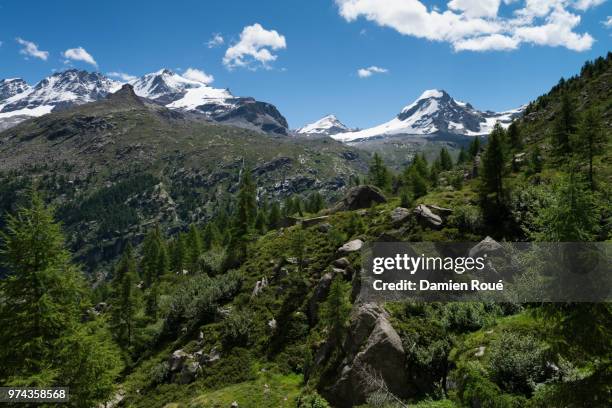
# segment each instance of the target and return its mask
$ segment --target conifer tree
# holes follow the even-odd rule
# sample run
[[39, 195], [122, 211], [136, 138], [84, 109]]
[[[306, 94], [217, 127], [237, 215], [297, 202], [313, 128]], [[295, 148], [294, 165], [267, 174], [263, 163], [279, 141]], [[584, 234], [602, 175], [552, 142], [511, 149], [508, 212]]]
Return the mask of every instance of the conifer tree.
[[457, 159], [457, 165], [461, 165], [467, 162], [468, 160], [468, 155], [463, 146], [461, 146]]
[[128, 244], [115, 270], [112, 284], [114, 291], [112, 306], [112, 320], [111, 324], [118, 344], [126, 348], [130, 347], [133, 339], [135, 324], [134, 320], [138, 307], [138, 302], [136, 270], [136, 263], [133, 252], [132, 246]]
[[242, 173], [238, 197], [237, 208], [235, 220], [235, 232], [236, 236], [245, 237], [248, 233], [250, 228], [253, 224], [255, 220], [257, 210], [256, 197], [256, 187], [252, 179], [251, 172], [246, 167]]
[[191, 224], [187, 235], [187, 268], [190, 273], [195, 273], [199, 271], [199, 260], [201, 255], [202, 249], [202, 241], [200, 233], [197, 227], [193, 224]]
[[481, 146], [480, 137], [476, 136], [472, 141], [470, 144], [469, 149], [469, 153], [472, 158], [476, 157], [480, 151]]
[[523, 144], [522, 137], [519, 126], [518, 126], [517, 122], [512, 122], [507, 130], [507, 135], [508, 141], [512, 150], [517, 151], [523, 148]]
[[257, 216], [255, 220], [255, 224], [254, 226], [256, 231], [261, 234], [264, 234], [267, 228], [268, 220], [267, 222], [266, 213], [261, 209], [257, 211]]
[[349, 314], [351, 309], [351, 304], [349, 299], [347, 286], [343, 281], [341, 275], [336, 275], [331, 285], [329, 293], [325, 302], [321, 308], [321, 321], [324, 326], [328, 327], [330, 331], [329, 338], [336, 342], [338, 345], [342, 346], [344, 336]]
[[372, 161], [369, 168], [369, 182], [383, 190], [388, 190], [391, 185], [391, 175], [388, 169], [385, 165], [383, 160], [378, 153], [374, 153]]
[[279, 227], [280, 226], [281, 212], [279, 203], [276, 200], [271, 206], [271, 207], [268, 219], [268, 224], [270, 229], [275, 229]]
[[577, 118], [573, 104], [569, 96], [568, 92], [564, 92], [561, 99], [561, 106], [559, 110], [556, 114], [553, 126], [553, 151], [557, 157], [563, 158], [571, 152], [571, 140], [575, 135], [577, 128]]
[[186, 246], [184, 234], [179, 233], [172, 243], [171, 260], [172, 270], [177, 273], [182, 273], [185, 268], [186, 250]]
[[452, 159], [446, 147], [442, 147], [439, 154], [440, 166], [443, 171], [447, 171], [452, 169], [453, 165]]
[[600, 116], [593, 108], [587, 109], [580, 124], [578, 138], [576, 141], [577, 147], [576, 149], [588, 163], [588, 179], [591, 190], [595, 190], [595, 184], [593, 172], [593, 161], [595, 156], [602, 153], [607, 142], [607, 135], [602, 128]]
[[506, 160], [505, 151], [503, 143], [504, 131], [500, 124], [497, 123], [489, 137], [485, 152], [482, 161], [482, 168], [481, 183], [482, 192], [485, 197], [491, 195], [495, 196], [495, 202], [499, 208], [502, 202], [503, 192], [504, 187], [503, 183], [503, 179], [505, 172], [505, 166]]

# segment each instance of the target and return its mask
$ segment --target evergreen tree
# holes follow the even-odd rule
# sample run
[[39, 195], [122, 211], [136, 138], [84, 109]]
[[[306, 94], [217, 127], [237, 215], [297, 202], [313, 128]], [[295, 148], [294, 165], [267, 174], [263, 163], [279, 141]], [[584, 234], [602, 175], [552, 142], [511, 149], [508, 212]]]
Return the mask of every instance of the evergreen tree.
[[268, 223], [265, 211], [261, 209], [257, 211], [257, 216], [255, 220], [255, 224], [254, 226], [256, 231], [261, 234], [264, 234], [266, 230]]
[[70, 262], [70, 256], [65, 247], [59, 224], [55, 223], [51, 211], [47, 210], [37, 193], [33, 193], [28, 207], [21, 208], [16, 215], [7, 217], [6, 231], [0, 235], [2, 264], [8, 272], [8, 278], [0, 280], [0, 335], [2, 347], [0, 347], [0, 377], [9, 382], [21, 379], [26, 382], [47, 384], [53, 382], [56, 374], [52, 370], [59, 368], [51, 364], [55, 357], [53, 353], [64, 335], [73, 331], [78, 324], [85, 300], [84, 283], [77, 270]]
[[378, 153], [374, 153], [372, 161], [369, 168], [369, 182], [383, 190], [388, 190], [391, 185], [391, 175], [388, 169], [385, 165], [382, 159]]
[[310, 213], [317, 213], [323, 209], [324, 207], [324, 200], [321, 194], [318, 191], [311, 194], [308, 199], [306, 207], [306, 211]]
[[252, 179], [250, 170], [244, 168], [242, 175], [238, 195], [237, 210], [235, 220], [235, 232], [236, 236], [243, 237], [249, 233], [250, 228], [254, 223], [257, 211], [256, 196], [256, 187]]
[[468, 155], [463, 146], [460, 149], [460, 151], [457, 160], [457, 165], [461, 165], [467, 162], [468, 160]]
[[481, 188], [485, 197], [491, 195], [495, 196], [495, 202], [499, 208], [502, 202], [504, 185], [503, 180], [505, 172], [506, 155], [503, 143], [504, 131], [500, 124], [497, 123], [489, 137], [485, 152], [482, 161]]
[[193, 224], [191, 224], [188, 232], [186, 241], [187, 243], [187, 249], [186, 253], [187, 257], [187, 268], [190, 273], [195, 273], [199, 271], [199, 261], [202, 251], [202, 241], [200, 233], [197, 227]]
[[432, 184], [435, 188], [438, 184], [439, 180], [439, 175], [441, 171], [441, 164], [439, 160], [440, 159], [436, 159], [432, 164], [429, 172], [431, 185]]
[[321, 321], [324, 326], [328, 327], [330, 332], [328, 338], [337, 343], [335, 344], [342, 346], [348, 319], [351, 308], [351, 304], [349, 299], [347, 286], [343, 281], [341, 275], [336, 275], [331, 285], [329, 293], [325, 302], [321, 308]]
[[268, 225], [270, 229], [275, 229], [279, 227], [280, 225], [281, 216], [281, 212], [279, 203], [275, 201], [272, 205], [270, 211], [268, 219]]
[[297, 263], [299, 272], [302, 273], [306, 252], [306, 238], [305, 233], [301, 226], [297, 226], [293, 232], [291, 236], [290, 246], [292, 255], [296, 258]]
[[517, 151], [523, 148], [523, 144], [522, 137], [519, 126], [518, 126], [517, 122], [512, 122], [507, 130], [507, 136], [510, 146], [512, 150]]
[[184, 234], [179, 233], [172, 243], [171, 260], [172, 270], [177, 273], [182, 273], [185, 268], [186, 250], [186, 246]]
[[607, 142], [607, 134], [603, 131], [599, 114], [592, 108], [586, 110], [580, 125], [576, 149], [588, 163], [588, 180], [592, 191], [595, 189], [595, 185], [593, 173], [593, 160], [595, 156], [602, 153]]
[[414, 158], [413, 162], [411, 164], [410, 168], [413, 168], [417, 171], [420, 176], [426, 179], [429, 177], [429, 171], [427, 161], [424, 154], [419, 154], [417, 153]]
[[149, 287], [156, 278], [165, 272], [157, 270], [160, 266], [159, 258], [161, 255], [163, 241], [159, 227], [158, 225], [157, 227], [149, 231], [145, 239], [143, 244], [142, 257], [140, 265], [141, 276], [144, 281], [145, 286]]
[[569, 92], [564, 92], [561, 99], [561, 106], [559, 112], [556, 114], [553, 126], [553, 151], [557, 157], [564, 158], [567, 154], [571, 153], [571, 140], [575, 135], [577, 128], [577, 119], [575, 109], [568, 93]]
[[469, 149], [469, 153], [472, 158], [476, 157], [480, 151], [481, 146], [480, 137], [476, 136], [472, 141], [470, 144]]
[[536, 145], [532, 152], [530, 156], [529, 168], [529, 172], [535, 174], [540, 173], [542, 170], [543, 166], [543, 162], [542, 155], [539, 145]]
[[447, 171], [452, 169], [453, 165], [452, 159], [446, 147], [442, 147], [441, 151], [440, 149], [439, 157], [441, 168], [443, 171]]
[[46, 208], [36, 192], [31, 194], [29, 206], [19, 209], [16, 215], [7, 217], [6, 230], [0, 234], [0, 257], [7, 276], [0, 281], [0, 347], [0, 383], [7, 386], [54, 387], [70, 387], [70, 407], [95, 406], [109, 397], [113, 390], [115, 380], [121, 368], [119, 352], [98, 319], [82, 324], [81, 319], [90, 298], [78, 269], [72, 265], [59, 225], [54, 222], [52, 211]]
[[154, 284], [149, 290], [146, 296], [145, 307], [145, 313], [147, 317], [154, 321], [157, 319], [159, 308], [158, 304], [159, 290], [158, 284]]
[[112, 306], [112, 319], [111, 323], [115, 337], [120, 345], [126, 348], [130, 347], [133, 339], [135, 324], [135, 317], [138, 307], [137, 281], [136, 274], [136, 264], [132, 247], [128, 244], [115, 270], [112, 284], [114, 291]]

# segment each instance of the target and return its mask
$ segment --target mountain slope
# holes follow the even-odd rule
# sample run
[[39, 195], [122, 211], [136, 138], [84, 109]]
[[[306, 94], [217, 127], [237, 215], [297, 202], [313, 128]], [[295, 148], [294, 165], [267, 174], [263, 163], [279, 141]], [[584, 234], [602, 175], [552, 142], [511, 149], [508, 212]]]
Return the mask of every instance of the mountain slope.
[[16, 203], [14, 199], [34, 179], [56, 206], [71, 238], [70, 243], [80, 259], [87, 265], [97, 265], [111, 259], [128, 240], [138, 243], [148, 225], [158, 223], [171, 230], [183, 228], [187, 223], [206, 219], [236, 190], [240, 171], [248, 166], [256, 178], [260, 196], [281, 200], [288, 195], [318, 191], [330, 198], [340, 193], [352, 175], [366, 172], [368, 156], [333, 140], [298, 140], [281, 136], [262, 137], [259, 133], [229, 126], [222, 126], [205, 121], [201, 115], [171, 110], [138, 97], [131, 86], [125, 85], [120, 91], [100, 101], [56, 112], [24, 122], [0, 134], [0, 210], [9, 211]]
[[374, 127], [357, 131], [343, 133], [333, 137], [344, 142], [356, 142], [368, 139], [397, 135], [419, 135], [423, 136], [445, 134], [470, 136], [483, 135], [489, 134], [495, 123], [499, 121], [503, 126], [508, 126], [514, 118], [519, 117], [524, 107], [499, 113], [489, 111], [483, 112], [475, 109], [470, 104], [456, 100], [443, 90], [427, 90], [415, 101], [402, 109], [398, 115], [390, 121]]

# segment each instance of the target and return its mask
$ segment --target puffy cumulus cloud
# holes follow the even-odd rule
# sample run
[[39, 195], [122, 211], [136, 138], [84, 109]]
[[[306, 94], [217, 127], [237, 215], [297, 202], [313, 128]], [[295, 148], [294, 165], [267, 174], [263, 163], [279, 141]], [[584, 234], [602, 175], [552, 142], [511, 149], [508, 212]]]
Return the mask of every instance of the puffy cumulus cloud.
[[80, 61], [87, 63], [94, 66], [97, 66], [97, 63], [91, 54], [90, 54], [82, 47], [68, 49], [62, 54], [65, 58], [69, 60]]
[[201, 70], [193, 68], [188, 68], [184, 71], [182, 76], [188, 79], [206, 84], [210, 84], [214, 81], [214, 77], [208, 74]]
[[208, 48], [215, 48], [220, 46], [224, 44], [225, 41], [222, 35], [218, 33], [215, 33], [207, 43]]
[[259, 65], [268, 69], [270, 64], [277, 59], [277, 55], [273, 54], [271, 50], [285, 49], [287, 47], [285, 37], [274, 30], [267, 30], [257, 23], [245, 27], [240, 35], [240, 40], [235, 44], [226, 50], [223, 60], [224, 65], [229, 68], [240, 67], [248, 67], [255, 70]]
[[605, 27], [610, 28], [612, 28], [612, 16], [608, 16], [606, 20], [602, 21], [602, 23]]
[[366, 78], [372, 76], [373, 74], [380, 73], [387, 73], [388, 71], [387, 69], [375, 66], [370, 66], [370, 67], [358, 69], [357, 72], [358, 77], [362, 78]]
[[133, 81], [137, 79], [137, 77], [123, 72], [113, 71], [107, 73], [107, 76], [119, 79], [120, 80], [125, 82], [129, 82]]
[[25, 40], [21, 38], [17, 37], [16, 40], [19, 44], [23, 46], [23, 47], [20, 51], [21, 54], [32, 57], [40, 59], [46, 61], [48, 58], [50, 52], [39, 50], [38, 45], [33, 42]]
[[590, 34], [577, 32], [580, 19], [578, 13], [603, 3], [606, 0], [449, 0], [444, 11], [437, 7], [428, 7], [420, 0], [335, 0], [340, 14], [346, 21], [351, 22], [363, 18], [384, 27], [392, 28], [401, 34], [429, 40], [449, 43], [455, 51], [467, 51], [512, 50], [519, 48], [523, 43], [545, 46], [559, 46], [578, 51], [590, 50], [594, 40]]

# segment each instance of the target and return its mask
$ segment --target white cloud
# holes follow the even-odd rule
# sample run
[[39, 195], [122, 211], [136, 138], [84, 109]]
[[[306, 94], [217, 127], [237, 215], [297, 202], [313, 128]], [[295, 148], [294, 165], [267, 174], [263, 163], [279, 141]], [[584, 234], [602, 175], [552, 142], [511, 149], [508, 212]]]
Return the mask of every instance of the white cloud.
[[210, 84], [214, 81], [214, 77], [211, 75], [205, 73], [204, 71], [193, 68], [187, 68], [183, 74], [183, 78], [184, 77], [188, 79], [206, 84]]
[[387, 69], [375, 66], [370, 66], [370, 67], [358, 69], [357, 71], [357, 75], [361, 78], [366, 78], [376, 73], [387, 73], [388, 71]]
[[224, 44], [225, 41], [222, 35], [218, 33], [214, 33], [212, 37], [207, 43], [208, 48], [215, 48], [220, 46]]
[[74, 48], [68, 49], [63, 53], [64, 57], [70, 60], [78, 61], [82, 61], [86, 63], [90, 64], [97, 67], [97, 63], [94, 59], [92, 55], [88, 53], [85, 49], [81, 47]]
[[49, 53], [48, 51], [42, 51], [38, 49], [38, 45], [33, 42], [25, 40], [21, 38], [17, 37], [16, 40], [19, 44], [23, 46], [23, 47], [20, 51], [21, 54], [28, 56], [34, 57], [45, 61], [48, 59]]
[[448, 4], [449, 9], [457, 11], [462, 11], [468, 17], [496, 17], [500, 4], [500, 0], [451, 0]]
[[269, 64], [278, 58], [270, 50], [286, 49], [286, 43], [285, 37], [274, 30], [266, 30], [260, 24], [256, 23], [245, 27], [240, 35], [240, 40], [235, 44], [227, 49], [223, 61], [224, 65], [229, 68], [240, 67], [248, 67], [252, 69], [256, 69], [258, 64], [269, 69]]
[[575, 1], [574, 2], [573, 7], [579, 10], [587, 10], [594, 7], [598, 6], [604, 3], [607, 0], [577, 0]]
[[606, 20], [602, 21], [602, 24], [607, 28], [612, 28], [612, 16], [608, 16]]
[[107, 76], [113, 77], [125, 82], [129, 82], [134, 80], [138, 78], [137, 77], [126, 73], [114, 71], [113, 72], [109, 72], [108, 71]]
[[448, 0], [446, 10], [427, 6], [420, 0], [335, 0], [341, 16], [348, 22], [363, 18], [384, 27], [392, 28], [401, 34], [429, 40], [449, 43], [455, 51], [515, 50], [523, 43], [545, 46], [561, 46], [578, 52], [590, 49], [595, 39], [589, 34], [576, 31], [581, 19], [577, 13], [599, 5], [606, 0]]

